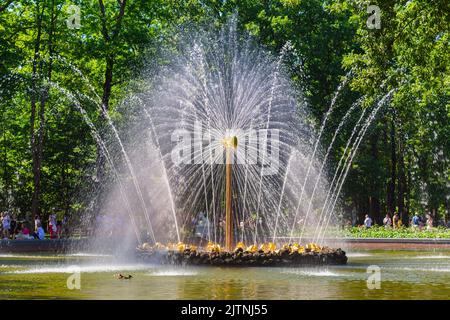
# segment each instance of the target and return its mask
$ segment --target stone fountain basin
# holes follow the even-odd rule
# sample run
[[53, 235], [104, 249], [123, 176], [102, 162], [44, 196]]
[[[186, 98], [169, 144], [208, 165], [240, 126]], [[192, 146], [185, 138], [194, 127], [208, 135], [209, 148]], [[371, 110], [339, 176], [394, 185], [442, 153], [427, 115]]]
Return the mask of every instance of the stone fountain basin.
[[138, 248], [137, 253], [138, 257], [148, 262], [160, 264], [179, 265], [241, 266], [252, 266], [257, 267], [261, 266], [274, 267], [318, 266], [323, 265], [345, 265], [347, 262], [347, 257], [344, 251], [340, 249], [328, 249], [321, 252], [316, 252], [312, 251], [300, 253], [287, 250], [281, 250], [278, 252], [265, 252], [261, 250], [256, 252], [246, 252], [239, 248], [233, 252], [218, 252], [192, 251], [188, 248], [183, 251], [157, 250], [145, 250]]

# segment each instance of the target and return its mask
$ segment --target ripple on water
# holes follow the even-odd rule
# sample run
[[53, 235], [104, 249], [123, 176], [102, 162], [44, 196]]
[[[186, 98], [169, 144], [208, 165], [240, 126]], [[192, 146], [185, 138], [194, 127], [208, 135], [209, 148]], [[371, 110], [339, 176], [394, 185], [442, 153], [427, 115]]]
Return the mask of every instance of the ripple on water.
[[90, 253], [86, 253], [81, 252], [77, 253], [74, 253], [61, 255], [61, 256], [76, 257], [112, 257], [113, 255], [108, 254]]
[[20, 254], [0, 254], [0, 258], [12, 258], [31, 259], [52, 259], [56, 256], [48, 255], [38, 255]]
[[19, 268], [23, 268], [23, 265], [13, 264], [1, 264], [0, 267], [0, 269], [4, 269]]
[[349, 258], [368, 257], [372, 256], [372, 254], [366, 253], [353, 252], [355, 253], [346, 253], [346, 256]]
[[328, 270], [305, 269], [294, 269], [292, 270], [283, 270], [282, 273], [293, 274], [299, 275], [302, 276], [306, 276], [325, 277], [339, 277], [343, 276], [342, 274]]
[[83, 272], [87, 273], [106, 272], [131, 271], [149, 270], [149, 265], [110, 265], [104, 264], [96, 265], [59, 265], [51, 266], [47, 265], [21, 270], [8, 271], [4, 273], [23, 274], [32, 274], [55, 273], [68, 273]]
[[435, 267], [425, 268], [404, 267], [391, 267], [388, 269], [392, 270], [407, 271], [426, 272], [441, 272], [445, 273], [450, 272], [450, 268], [448, 267], [439, 268]]
[[419, 255], [412, 258], [419, 259], [450, 259], [450, 255]]
[[194, 276], [198, 274], [198, 272], [191, 270], [157, 270], [150, 272], [145, 275], [152, 276]]

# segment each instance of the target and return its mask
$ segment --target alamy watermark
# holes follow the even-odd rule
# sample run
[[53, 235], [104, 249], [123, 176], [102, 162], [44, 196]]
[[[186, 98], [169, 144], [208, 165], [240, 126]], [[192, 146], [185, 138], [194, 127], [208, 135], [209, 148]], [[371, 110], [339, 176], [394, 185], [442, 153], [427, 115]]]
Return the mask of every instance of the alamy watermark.
[[370, 290], [377, 289], [381, 289], [381, 268], [377, 265], [371, 265], [367, 267], [367, 269], [366, 273], [369, 274], [367, 281], [367, 288]]
[[[194, 123], [193, 130], [183, 129], [179, 129], [172, 132], [171, 140], [174, 145], [171, 154], [172, 161], [176, 166], [193, 164], [195, 165], [208, 164], [206, 165], [218, 164], [259, 165], [262, 167], [261, 175], [273, 175], [277, 173], [280, 165], [279, 161], [280, 155], [280, 132], [278, 129], [238, 130], [228, 130], [220, 133], [214, 130], [206, 130], [200, 121]], [[232, 156], [227, 158], [227, 150], [231, 152]]]
[[66, 285], [69, 290], [80, 290], [81, 288], [81, 270], [79, 266], [77, 266], [73, 265], [75, 266], [71, 266], [68, 268], [70, 271], [71, 275], [67, 278]]
[[69, 5], [66, 11], [69, 15], [66, 21], [67, 27], [70, 29], [80, 29], [81, 27], [81, 11], [79, 7], [75, 5]]
[[367, 8], [367, 13], [371, 14], [370, 15], [367, 20], [366, 24], [369, 29], [381, 29], [381, 9], [376, 5], [369, 5]]

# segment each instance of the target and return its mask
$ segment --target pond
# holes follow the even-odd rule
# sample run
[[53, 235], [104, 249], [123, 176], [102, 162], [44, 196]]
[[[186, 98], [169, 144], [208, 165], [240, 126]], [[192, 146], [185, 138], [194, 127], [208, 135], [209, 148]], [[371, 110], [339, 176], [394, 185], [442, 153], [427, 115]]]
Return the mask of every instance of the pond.
[[[450, 250], [380, 250], [348, 251], [348, 264], [344, 266], [334, 266], [315, 268], [231, 268], [209, 267], [173, 267], [150, 265], [131, 259], [118, 259], [113, 256], [85, 253], [59, 255], [39, 254], [0, 254], [0, 299], [450, 299]], [[380, 289], [368, 289], [368, 279], [376, 279], [373, 273], [367, 273], [370, 265], [375, 271], [378, 265], [380, 272]], [[132, 276], [130, 280], [118, 279], [114, 276], [119, 273]], [[73, 289], [69, 289], [67, 283], [70, 276], [69, 283]], [[79, 282], [79, 290], [75, 287]]]

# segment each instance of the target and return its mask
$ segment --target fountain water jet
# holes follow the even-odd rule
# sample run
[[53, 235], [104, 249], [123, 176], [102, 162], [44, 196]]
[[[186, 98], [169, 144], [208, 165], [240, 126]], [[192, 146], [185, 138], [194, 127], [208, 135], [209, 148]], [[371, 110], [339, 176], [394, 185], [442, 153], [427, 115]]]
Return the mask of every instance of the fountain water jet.
[[[354, 157], [365, 134], [370, 125], [375, 118], [378, 112], [385, 104], [390, 98], [395, 90], [396, 89], [392, 89], [380, 99], [377, 104], [373, 110], [370, 114], [363, 126], [355, 142], [350, 154], [347, 159], [345, 170], [346, 171], [342, 170], [340, 176], [340, 181], [338, 178], [338, 186], [337, 191], [334, 197], [334, 200], [331, 207], [328, 212], [328, 218], [326, 220], [325, 227], [322, 231], [322, 233], [326, 233], [330, 219], [331, 214], [334, 210], [336, 205], [339, 198], [340, 193], [351, 165]], [[327, 217], [327, 213], [325, 213], [326, 218]]]
[[[137, 250], [147, 258], [156, 257], [170, 263], [219, 264], [232, 265], [241, 263], [241, 254], [251, 258], [243, 264], [256, 265], [295, 265], [306, 263], [302, 258], [312, 254], [314, 263], [346, 263], [345, 253], [311, 244], [304, 246], [292, 244], [276, 249], [277, 243], [267, 243], [258, 248], [257, 244], [268, 240], [277, 241], [277, 234], [287, 234], [295, 225], [296, 218], [303, 216], [298, 195], [308, 204], [312, 197], [322, 198], [326, 183], [321, 174], [323, 167], [317, 158], [320, 137], [313, 145], [308, 145], [314, 133], [308, 121], [309, 113], [306, 104], [298, 104], [302, 100], [301, 93], [294, 89], [282, 63], [288, 44], [283, 49], [277, 59], [247, 37], [238, 42], [235, 28], [223, 29], [218, 38], [212, 33], [196, 35], [192, 45], [181, 46], [181, 52], [171, 59], [171, 63], [160, 71], [153, 85], [139, 94], [143, 108], [151, 121], [153, 140], [158, 147], [175, 205], [176, 219], [179, 223], [182, 242], [176, 244], [144, 244]], [[196, 245], [204, 240], [193, 237], [191, 229], [195, 228], [197, 219], [206, 220], [207, 233], [197, 235], [210, 241], [212, 229], [214, 241], [201, 250]], [[314, 188], [308, 187], [302, 177], [307, 179], [318, 175]], [[310, 219], [303, 224], [314, 227], [314, 219]], [[327, 114], [331, 115], [337, 93]], [[244, 241], [254, 244], [245, 248]], [[233, 248], [238, 239], [240, 229], [240, 242]], [[153, 162], [158, 159], [150, 156]], [[262, 257], [251, 260], [258, 255]]]

